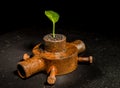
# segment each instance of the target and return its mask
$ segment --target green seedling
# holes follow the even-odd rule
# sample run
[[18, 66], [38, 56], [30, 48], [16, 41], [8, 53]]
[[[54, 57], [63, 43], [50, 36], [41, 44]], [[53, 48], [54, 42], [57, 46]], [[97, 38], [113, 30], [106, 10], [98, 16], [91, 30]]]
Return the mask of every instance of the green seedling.
[[51, 20], [53, 24], [53, 27], [52, 34], [55, 39], [55, 23], [58, 22], [60, 16], [59, 15], [57, 12], [51, 10], [47, 10], [46, 12], [45, 10], [45, 15]]

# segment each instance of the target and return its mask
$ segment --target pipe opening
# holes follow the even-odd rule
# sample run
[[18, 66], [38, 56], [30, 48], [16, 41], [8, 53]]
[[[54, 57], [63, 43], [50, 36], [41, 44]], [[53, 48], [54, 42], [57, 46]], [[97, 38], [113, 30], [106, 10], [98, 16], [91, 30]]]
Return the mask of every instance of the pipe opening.
[[21, 65], [18, 65], [17, 67], [18, 71], [18, 74], [23, 78], [25, 78], [26, 75], [24, 69]]

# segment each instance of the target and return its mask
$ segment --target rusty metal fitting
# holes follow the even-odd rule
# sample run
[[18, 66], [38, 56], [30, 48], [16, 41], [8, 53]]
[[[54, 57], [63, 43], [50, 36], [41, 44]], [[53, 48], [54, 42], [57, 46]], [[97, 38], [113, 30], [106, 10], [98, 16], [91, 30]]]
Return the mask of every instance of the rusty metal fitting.
[[93, 57], [91, 56], [87, 57], [78, 57], [78, 61], [81, 62], [86, 62], [93, 63]]
[[86, 57], [78, 57], [78, 54], [85, 51], [86, 48], [84, 42], [80, 40], [76, 40], [72, 42], [66, 42], [66, 36], [60, 34], [56, 34], [56, 37], [59, 39], [49, 38], [52, 35], [51, 34], [44, 36], [43, 41], [44, 39], [44, 48], [41, 48], [41, 46], [42, 44], [40, 43], [35, 46], [32, 51], [33, 55], [31, 58], [26, 52], [23, 56], [23, 61], [18, 62], [17, 66], [17, 70], [20, 77], [23, 78], [27, 78], [38, 72], [43, 71], [47, 72], [48, 75], [49, 73], [48, 79], [47, 77], [47, 82], [50, 84], [54, 84], [56, 80], [56, 75], [60, 75], [67, 74], [73, 71], [77, 68], [78, 64], [78, 62], [87, 62], [91, 63], [93, 62], [93, 58], [92, 56]]
[[70, 43], [74, 44], [77, 48], [78, 49], [78, 53], [84, 52], [86, 48], [86, 47], [83, 41], [79, 40], [76, 40]]
[[44, 60], [36, 56], [33, 57], [28, 59], [24, 61], [20, 61], [17, 65], [17, 69], [18, 73], [21, 78], [27, 78], [34, 74], [43, 70], [44, 70], [45, 65]]

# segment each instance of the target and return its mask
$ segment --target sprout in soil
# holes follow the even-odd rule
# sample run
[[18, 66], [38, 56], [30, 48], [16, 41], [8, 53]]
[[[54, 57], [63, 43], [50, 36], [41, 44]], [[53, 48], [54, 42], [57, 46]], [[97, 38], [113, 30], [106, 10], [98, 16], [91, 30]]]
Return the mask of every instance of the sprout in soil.
[[45, 13], [46, 16], [51, 20], [53, 24], [53, 28], [52, 33], [53, 38], [55, 38], [55, 23], [58, 22], [60, 16], [59, 15], [57, 12], [50, 10], [46, 10]]

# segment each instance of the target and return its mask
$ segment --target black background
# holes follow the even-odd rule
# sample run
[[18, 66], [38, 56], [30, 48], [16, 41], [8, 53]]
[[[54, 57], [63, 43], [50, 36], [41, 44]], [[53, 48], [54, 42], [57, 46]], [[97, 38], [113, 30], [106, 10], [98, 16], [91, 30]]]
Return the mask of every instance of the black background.
[[17, 28], [26, 27], [43, 27], [43, 28], [47, 27], [51, 27], [52, 24], [51, 23], [46, 17], [44, 14], [44, 11], [47, 10], [53, 10], [59, 13], [60, 14], [60, 18], [58, 22], [56, 24], [58, 28], [70, 27], [78, 27], [82, 25], [83, 29], [89, 31], [102, 32], [100, 31], [107, 33], [117, 33], [119, 29], [118, 18], [118, 7], [117, 2], [98, 1], [94, 2], [90, 1], [79, 1], [75, 0], [70, 1], [62, 0], [29, 0], [31, 1], [23, 0], [18, 0], [16, 1], [3, 1], [1, 2], [2, 6], [1, 11], [1, 32], [5, 32], [13, 30], [17, 30]]
[[[76, 0], [72, 1], [60, 0], [33, 0], [29, 1], [23, 0], [19, 0], [15, 1], [1, 1], [1, 14], [0, 45], [0, 88], [57, 88], [119, 88], [120, 84], [120, 47], [119, 22], [118, 15], [119, 17], [118, 11], [119, 13], [118, 6], [118, 2], [97, 1], [91, 2], [93, 1], [80, 1]], [[37, 43], [41, 42], [44, 35], [52, 31], [52, 24], [44, 14], [44, 10], [54, 10], [60, 14], [60, 18], [56, 25], [56, 33], [61, 33], [67, 35], [67, 41], [73, 41], [77, 39], [83, 40], [86, 46], [86, 51], [84, 52], [84, 56], [92, 55], [94, 58], [94, 63], [90, 64], [82, 64], [80, 63], [77, 69], [71, 73], [66, 75], [60, 76], [57, 77], [56, 85], [50, 85], [46, 84], [47, 75], [42, 73], [37, 74], [25, 80], [21, 79], [16, 73], [16, 66], [18, 62], [22, 59], [23, 54], [27, 52], [30, 54], [32, 49]]]

